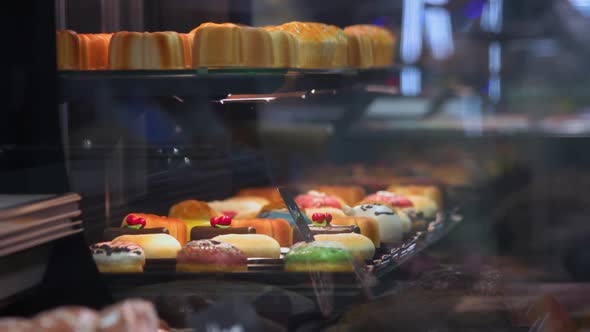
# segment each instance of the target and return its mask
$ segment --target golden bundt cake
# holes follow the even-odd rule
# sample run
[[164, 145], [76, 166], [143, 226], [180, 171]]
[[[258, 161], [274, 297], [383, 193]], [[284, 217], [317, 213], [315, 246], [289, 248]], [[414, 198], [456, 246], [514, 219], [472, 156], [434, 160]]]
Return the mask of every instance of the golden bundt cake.
[[[365, 67], [373, 66], [378, 67], [387, 66], [393, 64], [394, 58], [394, 50], [396, 39], [392, 32], [386, 29], [373, 25], [354, 25], [345, 28], [344, 31], [350, 43], [349, 46], [348, 54], [352, 56], [351, 63], [352, 66]], [[365, 50], [369, 45], [370, 40], [371, 51]], [[372, 59], [368, 58], [372, 55]]]
[[69, 30], [58, 30], [56, 33], [57, 55], [57, 67], [61, 70], [77, 70], [80, 68], [81, 46], [80, 38], [76, 32]]
[[108, 55], [109, 45], [112, 34], [104, 34], [78, 34], [81, 42], [81, 46], [80, 69], [85, 70], [89, 70], [108, 69]]
[[347, 38], [342, 29], [334, 26], [319, 23], [307, 22], [291, 22], [275, 27], [275, 29], [290, 33], [295, 37], [296, 43], [297, 61], [292, 63], [292, 67], [303, 68], [339, 68], [348, 66], [348, 53], [347, 48], [348, 42]]
[[131, 32], [124, 31], [116, 33], [112, 36], [109, 51], [109, 69], [181, 69], [185, 68], [185, 58], [182, 40], [178, 33], [169, 31], [163, 32]]

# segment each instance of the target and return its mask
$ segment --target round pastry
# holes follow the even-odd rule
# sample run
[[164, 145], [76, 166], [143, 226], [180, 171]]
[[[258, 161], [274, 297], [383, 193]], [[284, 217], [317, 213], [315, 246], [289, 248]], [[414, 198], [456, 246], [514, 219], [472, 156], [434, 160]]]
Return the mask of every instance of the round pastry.
[[434, 201], [437, 206], [442, 206], [442, 193], [440, 189], [436, 186], [432, 185], [393, 185], [388, 187], [387, 191], [406, 196], [424, 196], [428, 197]]
[[135, 243], [119, 241], [115, 242], [111, 241], [112, 242], [102, 242], [89, 246], [98, 269], [102, 273], [136, 272], [143, 272], [143, 268], [145, 264], [145, 254], [143, 249]]
[[95, 329], [90, 331], [102, 332], [121, 331], [135, 331], [139, 332], [158, 331], [160, 323], [155, 309], [152, 303], [144, 300], [136, 299], [129, 299], [106, 308], [101, 311]]
[[292, 272], [308, 272], [312, 271], [335, 272], [349, 272], [353, 271], [353, 257], [343, 245], [337, 242], [321, 241], [317, 241], [309, 243], [301, 242], [293, 246], [289, 252], [285, 256], [285, 271]]
[[227, 234], [225, 235], [220, 235], [213, 238], [212, 240], [230, 244], [243, 251], [248, 258], [280, 258], [280, 245], [276, 240], [269, 236], [261, 234]]
[[261, 197], [266, 199], [270, 202], [283, 202], [282, 198], [276, 187], [256, 187], [254, 188], [246, 188], [239, 190], [236, 196], [252, 196]]
[[244, 219], [255, 218], [265, 205], [269, 204], [269, 201], [262, 197], [246, 196], [240, 196], [221, 201], [213, 201], [208, 203], [211, 207], [219, 213], [222, 214], [231, 216], [235, 218]]
[[176, 258], [176, 256], [181, 247], [180, 243], [173, 237], [167, 234], [142, 234], [140, 235], [123, 235], [114, 239], [113, 242], [131, 242], [140, 246], [143, 250], [147, 259], [171, 259]]
[[436, 218], [437, 213], [438, 209], [437, 203], [432, 199], [426, 196], [411, 195], [406, 197], [413, 203], [413, 207], [409, 207], [404, 209], [411, 209], [415, 210], [418, 215], [421, 213], [424, 218], [428, 220], [432, 220]]
[[33, 324], [30, 320], [22, 318], [16, 317], [6, 317], [1, 319], [0, 320], [0, 331], [5, 332], [23, 332], [34, 331], [30, 328], [32, 328]]
[[316, 241], [330, 241], [337, 242], [341, 244], [356, 258], [363, 260], [368, 260], [372, 259], [375, 253], [375, 247], [370, 239], [360, 234], [352, 233], [343, 233], [339, 234], [319, 234], [314, 236]]
[[376, 248], [380, 248], [380, 230], [378, 222], [374, 218], [366, 217], [359, 217], [348, 216], [344, 217], [334, 217], [331, 223], [335, 226], [349, 226], [353, 225], [359, 227], [361, 234], [365, 236], [371, 240]]
[[33, 318], [32, 323], [32, 327], [29, 331], [60, 332], [74, 332], [85, 331], [90, 332], [95, 331], [95, 326], [99, 315], [93, 310], [85, 307], [77, 306], [65, 306], [40, 313]]
[[392, 207], [387, 205], [375, 202], [376, 203], [367, 203], [358, 205], [349, 210], [347, 214], [354, 216], [360, 216], [373, 218], [377, 221], [379, 225], [380, 241], [384, 243], [402, 241], [403, 234], [411, 228], [411, 223], [406, 214], [396, 210]]
[[190, 241], [182, 248], [177, 257], [177, 271], [182, 272], [224, 272], [247, 271], [247, 258], [243, 251], [230, 244], [211, 240], [201, 240], [197, 241]]
[[306, 194], [299, 195], [295, 197], [295, 201], [299, 207], [305, 209], [312, 208], [333, 207], [331, 208], [341, 209], [345, 204], [341, 198], [334, 196], [327, 195], [327, 194], [315, 191], [310, 191]]
[[361, 204], [368, 202], [376, 202], [386, 204], [395, 207], [401, 208], [405, 208], [413, 206], [413, 203], [408, 198], [391, 192], [385, 191], [378, 191], [378, 192], [370, 195], [364, 198], [360, 203]]
[[219, 216], [220, 214], [208, 205], [206, 202], [194, 200], [186, 200], [172, 206], [169, 211], [169, 217], [180, 219], [186, 223], [188, 234], [190, 234], [192, 227], [209, 226], [209, 222], [212, 217]]

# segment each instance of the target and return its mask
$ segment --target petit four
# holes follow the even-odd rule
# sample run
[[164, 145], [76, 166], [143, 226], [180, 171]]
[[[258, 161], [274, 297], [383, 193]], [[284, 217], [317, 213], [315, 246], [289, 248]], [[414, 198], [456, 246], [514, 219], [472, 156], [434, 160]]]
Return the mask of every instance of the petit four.
[[337, 242], [319, 241], [309, 243], [301, 242], [293, 246], [290, 251], [286, 254], [284, 259], [285, 267], [285, 271], [292, 272], [309, 272], [313, 271], [332, 272], [353, 272], [353, 257], [347, 249], [341, 244]]
[[276, 240], [269, 236], [261, 234], [227, 234], [225, 235], [220, 235], [213, 238], [211, 240], [231, 244], [244, 252], [248, 258], [280, 258], [280, 245]]
[[368, 260], [372, 259], [375, 253], [375, 247], [372, 241], [368, 238], [362, 235], [354, 233], [349, 233], [347, 234], [319, 234], [314, 236], [316, 241], [330, 241], [337, 242], [341, 244], [356, 258], [364, 260]]
[[126, 242], [119, 241], [115, 242], [103, 242], [94, 244], [90, 246], [91, 253], [98, 269], [102, 273], [136, 272], [143, 272], [146, 257], [143, 249], [135, 243], [131, 242]]
[[114, 239], [113, 242], [131, 242], [140, 246], [143, 250], [147, 259], [174, 259], [181, 248], [180, 243], [173, 237], [167, 234], [143, 234], [141, 235], [123, 235]]
[[180, 272], [224, 272], [247, 271], [247, 257], [243, 251], [230, 244], [211, 240], [201, 240], [197, 241], [190, 241], [184, 245], [178, 254], [176, 270]]

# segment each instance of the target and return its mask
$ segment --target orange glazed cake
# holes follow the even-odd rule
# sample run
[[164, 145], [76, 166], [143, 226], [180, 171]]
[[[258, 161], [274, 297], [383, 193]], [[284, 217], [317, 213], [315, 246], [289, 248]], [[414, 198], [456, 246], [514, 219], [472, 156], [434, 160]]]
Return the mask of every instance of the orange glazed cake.
[[80, 68], [81, 46], [80, 39], [76, 33], [76, 32], [69, 30], [58, 30], [56, 33], [57, 55], [57, 65], [58, 69], [63, 70], [77, 70]]
[[[389, 30], [373, 25], [355, 25], [344, 28], [344, 31], [348, 38], [349, 42], [352, 41], [349, 45], [349, 50], [348, 54], [352, 55], [351, 66], [367, 67], [371, 66], [378, 67], [387, 66], [393, 64], [394, 58], [394, 49], [396, 40], [394, 35]], [[370, 44], [371, 51], [365, 50]], [[372, 59], [368, 58], [372, 55]], [[368, 41], [367, 36], [370, 41]]]
[[348, 40], [342, 29], [334, 26], [319, 23], [307, 22], [291, 22], [275, 27], [275, 29], [290, 33], [295, 37], [296, 43], [297, 61], [292, 63], [292, 67], [303, 68], [317, 68], [321, 69], [330, 68], [340, 68], [348, 66], [348, 49], [347, 51]]
[[112, 34], [108, 34], [79, 34], [79, 36], [81, 43], [80, 69], [85, 70], [89, 70], [108, 69], [108, 53], [109, 45]]
[[125, 31], [116, 33], [112, 36], [109, 51], [109, 69], [184, 69], [186, 64], [182, 40], [178, 33], [169, 31], [163, 32], [130, 32]]
[[190, 32], [194, 34], [193, 47], [193, 67], [267, 67], [273, 66], [273, 51], [271, 34], [263, 28], [257, 28], [245, 26], [241, 26], [231, 23], [204, 23]]

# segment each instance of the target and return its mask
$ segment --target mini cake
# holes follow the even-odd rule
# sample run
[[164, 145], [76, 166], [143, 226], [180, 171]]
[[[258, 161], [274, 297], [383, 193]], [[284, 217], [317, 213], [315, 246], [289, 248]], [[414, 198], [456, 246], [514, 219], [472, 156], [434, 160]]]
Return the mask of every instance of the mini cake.
[[220, 235], [233, 234], [256, 234], [256, 231], [254, 227], [231, 227], [232, 217], [223, 215], [225, 216], [212, 217], [210, 220], [210, 227], [201, 226], [193, 227], [190, 236], [191, 240], [211, 239], [215, 237]]
[[116, 242], [102, 242], [89, 246], [98, 269], [102, 273], [136, 272], [143, 272], [143, 268], [145, 264], [145, 254], [142, 248], [133, 242], [125, 242], [120, 241]]
[[169, 217], [180, 219], [186, 223], [188, 232], [190, 233], [193, 227], [210, 226], [210, 218], [221, 215], [205, 202], [190, 199], [183, 201], [172, 206], [169, 211]]
[[403, 208], [412, 207], [413, 203], [406, 197], [391, 192], [385, 191], [378, 191], [378, 192], [367, 196], [359, 203], [370, 202], [377, 202], [389, 205], [394, 207]]
[[180, 243], [173, 237], [167, 234], [142, 234], [140, 235], [123, 235], [114, 239], [113, 242], [131, 242], [140, 246], [143, 250], [147, 259], [174, 259], [181, 248]]
[[437, 186], [431, 185], [393, 185], [388, 187], [387, 191], [395, 193], [400, 195], [407, 196], [424, 196], [428, 197], [433, 200], [437, 204], [437, 209], [442, 206], [443, 197], [441, 190]]
[[[312, 224], [308, 227], [312, 235], [325, 234], [335, 234], [356, 233], [360, 233], [360, 229], [356, 225], [338, 226], [333, 226], [331, 222], [333, 218], [330, 213], [316, 213], [311, 216]], [[294, 242], [299, 242], [304, 240], [301, 234], [298, 229], [294, 229], [293, 235], [294, 237]]]
[[187, 242], [187, 225], [180, 219], [164, 217], [151, 214], [131, 213], [124, 218], [122, 222], [121, 227], [140, 229], [149, 228], [158, 228], [162, 227], [168, 229], [170, 235], [176, 238], [179, 242], [182, 245]]
[[334, 196], [327, 195], [327, 194], [315, 191], [310, 191], [305, 194], [302, 194], [295, 197], [295, 201], [299, 207], [305, 209], [312, 208], [333, 207], [331, 208], [341, 209], [345, 204], [341, 198]]
[[310, 272], [314, 271], [331, 272], [353, 272], [353, 256], [346, 249], [343, 245], [337, 242], [319, 241], [309, 243], [301, 242], [293, 246], [290, 251], [286, 254], [284, 259], [285, 265], [285, 271], [292, 272]]
[[242, 219], [255, 218], [264, 206], [270, 202], [262, 197], [240, 196], [220, 201], [213, 201], [208, 203], [210, 207], [214, 209], [217, 213], [231, 216], [238, 219]]
[[183, 43], [181, 38], [178, 33], [170, 31], [162, 32], [131, 32], [124, 31], [115, 33], [112, 37], [109, 50], [109, 69], [184, 69], [186, 61], [184, 57]]
[[342, 199], [346, 204], [351, 205], [358, 203], [365, 195], [365, 191], [362, 187], [358, 186], [318, 186], [313, 190], [320, 192], [322, 192], [328, 195], [336, 196]]
[[251, 188], [246, 188], [239, 190], [236, 196], [243, 196], [260, 197], [264, 198], [270, 202], [269, 204], [278, 202], [282, 203], [284, 208], [283, 200], [276, 187], [253, 187]]
[[213, 238], [212, 240], [231, 244], [245, 253], [248, 258], [272, 258], [276, 259], [280, 257], [280, 245], [276, 240], [269, 236], [261, 234], [229, 234], [225, 235], [220, 235]]
[[233, 219], [230, 227], [234, 228], [247, 227], [254, 227], [257, 234], [262, 234], [267, 235], [275, 239], [279, 243], [281, 247], [291, 247], [293, 244], [293, 228], [286, 220], [278, 218], [280, 219]]
[[343, 31], [337, 27], [320, 23], [306, 22], [290, 22], [275, 27], [274, 29], [287, 32], [292, 34], [296, 42], [297, 62], [292, 63], [292, 67], [299, 68], [315, 68], [320, 69], [348, 67], [348, 53], [347, 48], [348, 40]]
[[243, 251], [228, 243], [223, 243], [211, 240], [200, 240], [198, 241], [190, 241], [182, 248], [177, 257], [177, 271], [182, 272], [224, 272], [247, 271], [247, 258]]
[[435, 219], [437, 214], [438, 208], [436, 202], [430, 198], [425, 196], [410, 195], [410, 196], [406, 197], [411, 201], [413, 205], [412, 209], [418, 213], [418, 216], [422, 215], [425, 219], [430, 220]]
[[331, 223], [334, 226], [349, 226], [353, 225], [358, 227], [360, 229], [360, 233], [371, 240], [376, 248], [380, 248], [380, 230], [378, 222], [373, 218], [369, 217], [351, 216], [347, 216], [345, 217], [334, 217]]
[[401, 241], [404, 233], [410, 230], [411, 226], [411, 222], [405, 213], [401, 211], [395, 211], [393, 207], [380, 203], [376, 202], [357, 205], [346, 213], [352, 216], [360, 216], [373, 218], [379, 223], [380, 241], [384, 243], [388, 243]]
[[59, 30], [56, 32], [57, 54], [57, 68], [61, 70], [76, 70], [80, 69], [81, 46], [80, 39], [76, 33], [76, 32], [69, 30]]
[[348, 38], [348, 53], [350, 57], [351, 66], [364, 67], [381, 67], [393, 64], [394, 58], [395, 36], [389, 30], [373, 25], [355, 25], [344, 28], [344, 32]]
[[352, 233], [346, 234], [319, 234], [314, 236], [316, 241], [330, 241], [337, 242], [341, 244], [356, 258], [363, 260], [368, 260], [372, 259], [375, 253], [375, 247], [372, 241], [368, 238], [360, 234]]

